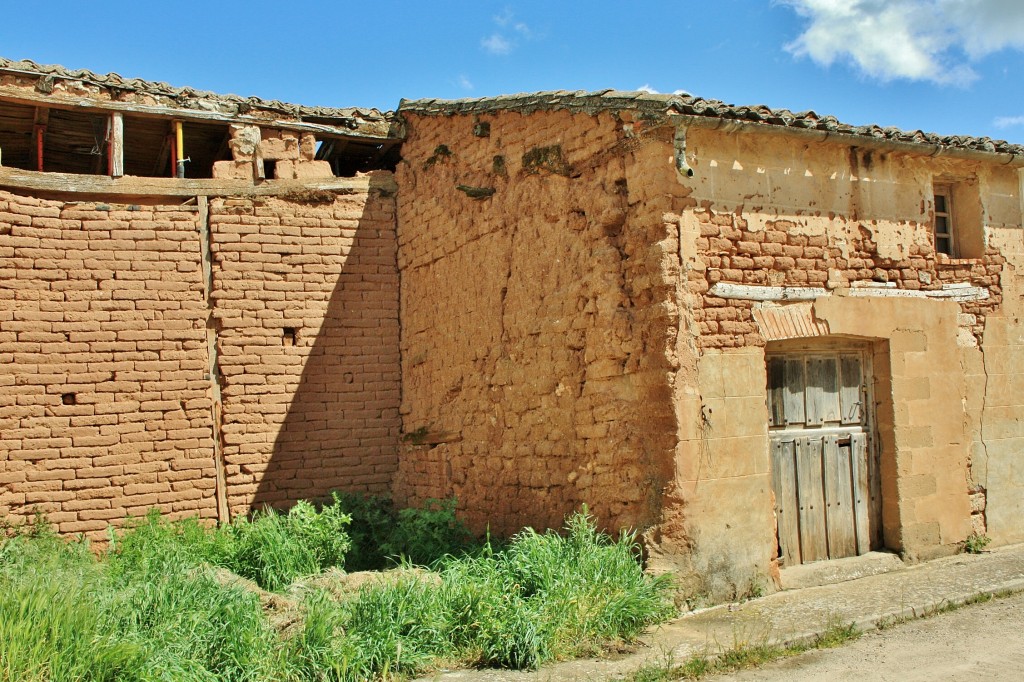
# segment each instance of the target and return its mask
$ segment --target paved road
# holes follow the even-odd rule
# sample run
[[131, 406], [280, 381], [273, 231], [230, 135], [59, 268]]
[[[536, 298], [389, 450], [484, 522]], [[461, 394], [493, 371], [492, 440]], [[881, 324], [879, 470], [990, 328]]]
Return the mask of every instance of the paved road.
[[891, 681], [907, 682], [949, 680], [993, 680], [1018, 682], [1024, 679], [1024, 593], [967, 607], [941, 615], [866, 634], [854, 642], [835, 649], [815, 651], [754, 670], [712, 678], [714, 682], [749, 681], [788, 682]]

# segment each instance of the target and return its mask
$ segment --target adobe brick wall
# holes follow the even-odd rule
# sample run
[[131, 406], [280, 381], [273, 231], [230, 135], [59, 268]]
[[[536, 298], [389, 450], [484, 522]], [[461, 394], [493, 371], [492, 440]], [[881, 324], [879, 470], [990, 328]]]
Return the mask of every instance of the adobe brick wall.
[[[1005, 267], [1008, 250], [992, 239], [994, 227], [1020, 233], [1019, 185], [1014, 171], [961, 160], [874, 153], [837, 144], [798, 144], [784, 136], [738, 135], [691, 128], [686, 142], [694, 178], [679, 178], [670, 194], [690, 204], [665, 215], [678, 224], [687, 283], [683, 304], [693, 311], [692, 339], [700, 358], [692, 392], [687, 381], [675, 381], [681, 427], [678, 478], [681, 548], [690, 553], [689, 565], [679, 566], [683, 573], [729, 579], [731, 586], [698, 585], [713, 592], [729, 594], [766, 580], [764, 557], [774, 556], [764, 397], [764, 337], [752, 315], [756, 302], [713, 296], [709, 290], [719, 282], [760, 286], [819, 287], [832, 295], [806, 305], [840, 345], [844, 336], [876, 339], [875, 388], [882, 453], [883, 519], [886, 545], [916, 559], [953, 552], [972, 529], [984, 532], [985, 486], [994, 486], [1011, 499], [998, 518], [1021, 505], [1012, 477], [985, 475], [996, 461], [1003, 473], [1017, 466], [1008, 453], [1018, 442], [1002, 411], [990, 407], [992, 399], [1006, 400], [992, 390], [1013, 379], [1011, 371], [998, 378], [987, 366], [999, 364], [984, 348], [1014, 344], [1005, 331], [1007, 282], [1015, 281]], [[982, 223], [969, 226], [989, 234], [988, 246], [981, 258], [954, 260], [935, 254], [931, 246], [930, 184], [938, 177], [972, 178], [983, 202]], [[851, 284], [885, 281], [907, 291], [937, 290], [947, 283], [968, 283], [988, 291], [988, 298], [958, 303], [916, 299], [845, 297]], [[671, 157], [672, 145], [662, 142], [656, 156]], [[743, 500], [743, 510], [722, 501]]]
[[233, 514], [247, 512], [253, 505], [276, 504], [323, 495], [337, 488], [386, 493], [396, 467], [399, 430], [400, 370], [398, 356], [398, 276], [396, 258], [394, 197], [375, 190], [303, 201], [276, 199], [214, 199], [210, 205], [214, 282], [213, 295], [223, 389], [223, 435], [229, 505]]
[[131, 205], [43, 200], [0, 191], [0, 519], [43, 513], [62, 532], [82, 532], [101, 541], [107, 524], [155, 507], [174, 516], [197, 514], [209, 520], [217, 517], [214, 413], [207, 326], [214, 330], [222, 384], [221, 434], [227, 479], [227, 502], [236, 515], [262, 503], [280, 504], [324, 494], [335, 487], [386, 493], [397, 462], [399, 392], [397, 276], [393, 190], [368, 189], [373, 182], [394, 187], [387, 172], [354, 182], [349, 193], [311, 193], [287, 199], [213, 199], [208, 203], [213, 289], [208, 297], [204, 285], [201, 224], [206, 209], [201, 205]]
[[928, 244], [911, 244], [909, 257], [898, 259], [879, 257], [877, 246], [868, 234], [852, 241], [846, 253], [830, 243], [827, 235], [793, 234], [793, 221], [782, 219], [772, 221], [755, 232], [741, 215], [699, 212], [701, 235], [696, 244], [704, 261], [706, 277], [703, 283], [704, 295], [695, 300], [694, 315], [701, 328], [700, 345], [704, 348], [723, 348], [764, 344], [751, 314], [755, 302], [727, 300], [711, 295], [707, 289], [719, 282], [780, 286], [826, 286], [830, 272], [841, 279], [842, 287], [854, 282], [884, 281], [894, 283], [896, 288], [917, 291], [940, 290], [946, 283], [967, 282], [990, 289], [990, 296], [986, 300], [962, 302], [964, 327], [981, 341], [986, 313], [999, 307], [1001, 300], [999, 279], [1004, 257], [991, 248], [982, 259], [940, 260]]
[[[707, 292], [717, 282], [757, 285], [840, 288], [866, 282], [887, 282], [907, 291], [940, 290], [945, 283], [964, 282], [990, 290], [987, 300], [962, 302], [960, 326], [980, 344], [987, 314], [1002, 304], [1000, 278], [1005, 257], [990, 246], [979, 259], [950, 259], [932, 248], [930, 192], [933, 176], [980, 177], [979, 193], [994, 204], [985, 208], [988, 222], [1003, 209], [1007, 171], [990, 169], [975, 163], [950, 159], [928, 160], [851, 150], [842, 144], [803, 146], [778, 136], [731, 135], [714, 131], [692, 130], [688, 146], [698, 168], [695, 178], [678, 184], [675, 194], [692, 198], [698, 205], [687, 218], [699, 228], [699, 236], [691, 243], [701, 260], [691, 271], [692, 302], [701, 348], [728, 348], [765, 344], [750, 313], [755, 302], [722, 299]], [[671, 155], [671, 145], [663, 145], [663, 155]]]
[[[396, 496], [412, 501], [455, 494], [468, 522], [475, 528], [509, 533], [525, 525], [560, 527], [565, 514], [585, 503], [609, 527], [648, 525], [657, 517], [665, 481], [671, 474], [675, 429], [670, 387], [675, 327], [674, 289], [662, 267], [671, 267], [677, 242], [668, 243], [661, 218], [637, 207], [645, 180], [629, 168], [621, 118], [609, 113], [595, 115], [558, 112], [534, 116], [505, 112], [474, 117], [406, 115], [408, 134], [398, 172], [403, 382], [402, 418], [406, 441], [396, 480]], [[494, 189], [490, 198], [472, 198], [465, 188]]]
[[42, 511], [60, 532], [81, 532], [100, 539], [107, 524], [157, 505], [173, 515], [198, 514], [208, 519], [215, 514], [210, 396], [206, 370], [205, 316], [195, 207], [124, 205], [47, 201], [0, 191], [0, 473], [0, 518]]

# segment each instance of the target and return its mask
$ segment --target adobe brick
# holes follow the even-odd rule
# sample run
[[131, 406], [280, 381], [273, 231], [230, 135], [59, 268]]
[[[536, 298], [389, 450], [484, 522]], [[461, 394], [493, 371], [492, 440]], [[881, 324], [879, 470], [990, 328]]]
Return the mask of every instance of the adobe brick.
[[791, 257], [781, 256], [774, 258], [774, 269], [776, 270], [787, 271], [793, 269], [797, 261]]

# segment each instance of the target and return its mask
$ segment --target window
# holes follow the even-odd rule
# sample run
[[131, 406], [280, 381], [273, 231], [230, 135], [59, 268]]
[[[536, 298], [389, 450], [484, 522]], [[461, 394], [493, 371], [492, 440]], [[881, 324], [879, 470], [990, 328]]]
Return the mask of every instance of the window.
[[934, 211], [933, 232], [934, 246], [936, 251], [956, 258], [956, 251], [953, 230], [952, 189], [949, 185], [934, 185]]
[[932, 239], [935, 252], [954, 259], [968, 259], [981, 258], [985, 252], [984, 213], [977, 178], [969, 177], [947, 178], [937, 178], [933, 185], [932, 226]]

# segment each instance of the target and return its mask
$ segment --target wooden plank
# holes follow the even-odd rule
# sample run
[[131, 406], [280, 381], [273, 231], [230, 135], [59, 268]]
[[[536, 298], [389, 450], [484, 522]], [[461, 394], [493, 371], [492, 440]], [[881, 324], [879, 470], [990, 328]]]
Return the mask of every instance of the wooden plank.
[[962, 301], [983, 300], [989, 298], [989, 292], [987, 288], [979, 287], [969, 287], [964, 289], [948, 290], [930, 290], [884, 289], [877, 290], [867, 289], [851, 289], [849, 295], [854, 296], [871, 297], [922, 298]]
[[785, 359], [780, 357], [770, 357], [768, 361], [768, 391], [769, 413], [769, 427], [785, 426]]
[[795, 454], [795, 441], [772, 437], [771, 442], [772, 476], [778, 537], [783, 566], [795, 566], [801, 563], [799, 527], [799, 507], [797, 499], [797, 488]]
[[864, 415], [862, 400], [862, 380], [861, 359], [859, 355], [842, 355], [840, 359], [840, 400], [841, 424], [862, 424]]
[[338, 117], [338, 121], [353, 122], [356, 128], [303, 121], [259, 117], [246, 114], [234, 115], [200, 109], [193, 109], [156, 105], [148, 105], [109, 100], [101, 100], [84, 97], [64, 97], [50, 96], [34, 93], [28, 97], [26, 88], [0, 86], [0, 99], [8, 102], [36, 106], [44, 106], [57, 110], [81, 111], [90, 109], [107, 112], [116, 111], [141, 117], [160, 118], [176, 118], [184, 120], [236, 123], [281, 129], [318, 133], [352, 141], [378, 144], [388, 140], [401, 140], [400, 130], [387, 121], [375, 121], [361, 120], [356, 116]]
[[840, 445], [838, 436], [830, 435], [824, 438], [823, 449], [824, 485], [828, 547], [828, 554], [830, 559], [842, 558], [857, 555], [857, 549], [852, 487], [852, 478], [849, 440], [844, 438], [846, 444]]
[[827, 356], [820, 359], [820, 375], [819, 379], [821, 388], [821, 416], [824, 423], [839, 423], [841, 415], [838, 372], [840, 367], [836, 356]]
[[804, 360], [799, 358], [785, 358], [785, 365], [784, 418], [783, 425], [803, 424], [805, 420], [805, 401], [804, 392], [805, 388], [804, 375]]
[[827, 544], [824, 495], [822, 485], [823, 480], [822, 463], [822, 438], [798, 438], [796, 442], [796, 452], [801, 552], [804, 563], [827, 559]]
[[124, 128], [123, 115], [119, 112], [115, 112], [110, 115], [109, 169], [111, 177], [118, 178], [124, 176]]
[[184, 179], [128, 176], [116, 178], [68, 173], [26, 171], [5, 166], [0, 168], [0, 187], [56, 194], [98, 195], [134, 197], [149, 196], [215, 196], [220, 195], [257, 196], [282, 195], [310, 189], [333, 191], [367, 191], [373, 189], [389, 192], [397, 192], [397, 185], [393, 178], [386, 177], [326, 178], [307, 181], [280, 181], [255, 185], [249, 180], [207, 179]]
[[170, 156], [172, 143], [170, 134], [163, 136], [162, 144], [151, 172], [151, 176], [158, 177], [171, 174], [165, 169], [167, 169]]
[[763, 301], [793, 301], [814, 300], [820, 297], [830, 296], [831, 292], [823, 288], [813, 287], [788, 287], [738, 284], [726, 282], [718, 282], [711, 287], [709, 294], [718, 298]]
[[881, 446], [878, 439], [865, 435], [861, 435], [865, 442], [863, 446], [867, 453], [867, 458], [869, 469], [868, 474], [870, 497], [870, 503], [868, 508], [870, 537], [870, 545], [872, 549], [883, 547], [882, 523], [882, 501], [880, 468]]
[[852, 434], [851, 439], [851, 460], [857, 553], [863, 554], [871, 550], [872, 546], [869, 518], [870, 500], [870, 491], [867, 440], [865, 434]]
[[49, 109], [44, 107], [36, 107], [34, 113], [32, 155], [34, 169], [41, 172], [45, 170], [44, 154], [45, 138], [49, 121]]
[[823, 393], [823, 361], [821, 357], [811, 356], [806, 360], [806, 387], [805, 391], [806, 407], [806, 416], [805, 423], [809, 426], [819, 426], [823, 424], [824, 418], [825, 403]]

